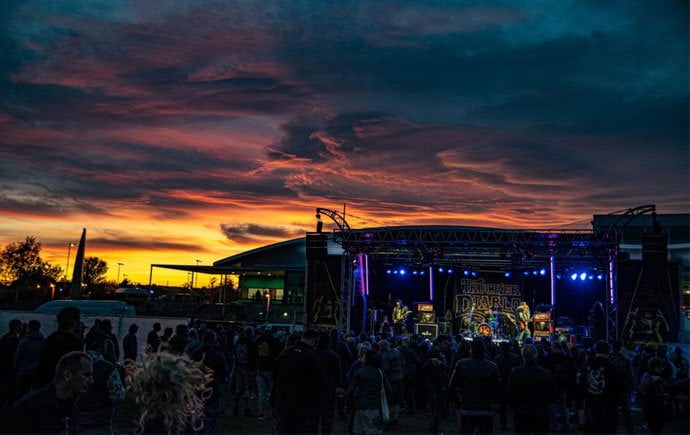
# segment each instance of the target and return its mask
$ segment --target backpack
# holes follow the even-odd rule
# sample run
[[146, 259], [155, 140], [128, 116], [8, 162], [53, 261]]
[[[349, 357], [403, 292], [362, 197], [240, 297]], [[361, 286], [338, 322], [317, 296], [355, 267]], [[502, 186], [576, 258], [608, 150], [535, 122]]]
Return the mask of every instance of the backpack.
[[249, 353], [247, 344], [239, 340], [237, 344], [236, 343], [234, 354], [236, 363], [240, 365], [246, 364], [248, 361], [248, 353]]

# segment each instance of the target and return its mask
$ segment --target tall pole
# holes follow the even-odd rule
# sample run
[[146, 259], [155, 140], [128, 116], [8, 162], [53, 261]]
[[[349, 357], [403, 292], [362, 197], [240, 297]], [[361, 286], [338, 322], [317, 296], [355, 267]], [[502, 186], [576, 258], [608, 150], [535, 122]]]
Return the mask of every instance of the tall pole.
[[[196, 281], [198, 278], [198, 273], [194, 273], [193, 276], [193, 287], [196, 287]], [[201, 260], [197, 259], [195, 261], [197, 266], [198, 266], [200, 262], [201, 264]]]
[[119, 283], [120, 271], [121, 266], [125, 265], [124, 264], [124, 263], [119, 262], [117, 263], [118, 267], [117, 274], [117, 278], [116, 283]]
[[70, 242], [68, 244], [68, 250], [67, 261], [63, 282], [63, 291], [65, 290], [67, 278], [69, 271], [69, 266], [71, 254], [71, 248], [75, 246], [74, 243]]

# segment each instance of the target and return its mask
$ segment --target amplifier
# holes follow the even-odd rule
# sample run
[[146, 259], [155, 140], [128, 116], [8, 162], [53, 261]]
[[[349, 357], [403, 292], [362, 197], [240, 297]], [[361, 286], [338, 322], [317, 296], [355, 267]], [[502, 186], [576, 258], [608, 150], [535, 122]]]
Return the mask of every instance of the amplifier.
[[534, 340], [538, 342], [539, 341], [547, 340], [551, 341], [551, 334], [549, 333], [543, 332], [539, 332], [535, 331], [533, 334]]
[[534, 331], [536, 335], [536, 333], [550, 334], [554, 332], [553, 326], [553, 322], [549, 321], [536, 320], [536, 317], [533, 324]]
[[434, 308], [433, 304], [429, 303], [417, 303], [417, 311], [420, 312], [434, 312]]
[[534, 321], [537, 322], [547, 322], [551, 320], [551, 316], [550, 312], [541, 312], [534, 315]]
[[432, 340], [438, 336], [438, 324], [423, 324], [419, 323], [415, 325], [415, 333], [423, 338]]
[[418, 313], [419, 319], [419, 323], [429, 324], [430, 323], [435, 323], [435, 313], [433, 312], [420, 312]]

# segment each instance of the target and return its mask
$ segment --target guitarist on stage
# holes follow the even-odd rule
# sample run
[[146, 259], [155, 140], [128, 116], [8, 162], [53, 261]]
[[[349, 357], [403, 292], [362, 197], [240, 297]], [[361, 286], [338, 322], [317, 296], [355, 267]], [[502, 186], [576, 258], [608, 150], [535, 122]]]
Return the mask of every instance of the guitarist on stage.
[[522, 343], [522, 341], [525, 337], [531, 337], [531, 332], [528, 325], [531, 319], [530, 310], [528, 304], [524, 301], [522, 301], [516, 310], [517, 317], [518, 323], [518, 334], [517, 339], [518, 343]]
[[406, 332], [405, 324], [407, 317], [411, 312], [407, 306], [403, 305], [400, 299], [396, 299], [396, 306], [393, 308], [392, 315], [393, 324], [396, 335], [401, 335], [404, 330]]

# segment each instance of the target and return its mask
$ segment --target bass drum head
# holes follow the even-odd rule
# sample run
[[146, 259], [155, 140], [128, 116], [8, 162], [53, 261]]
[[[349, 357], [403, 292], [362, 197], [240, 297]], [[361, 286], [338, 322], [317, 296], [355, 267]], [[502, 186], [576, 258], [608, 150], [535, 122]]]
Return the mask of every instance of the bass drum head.
[[493, 332], [493, 328], [489, 325], [485, 323], [483, 323], [479, 325], [478, 330], [478, 334], [482, 336], [491, 336]]

